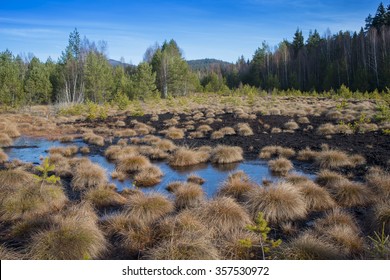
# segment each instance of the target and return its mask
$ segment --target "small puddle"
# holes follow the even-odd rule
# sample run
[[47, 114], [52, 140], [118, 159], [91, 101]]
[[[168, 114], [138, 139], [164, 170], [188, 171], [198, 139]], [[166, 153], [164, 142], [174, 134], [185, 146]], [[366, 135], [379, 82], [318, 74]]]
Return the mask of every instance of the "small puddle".
[[[195, 174], [206, 180], [202, 186], [207, 196], [212, 197], [218, 189], [222, 182], [227, 179], [228, 175], [234, 171], [241, 170], [245, 172], [253, 181], [260, 183], [264, 180], [270, 180], [274, 181], [279, 179], [270, 173], [266, 161], [260, 160], [252, 160], [235, 164], [219, 165], [203, 164], [187, 168], [173, 169], [165, 161], [153, 161], [152, 163], [156, 165], [163, 171], [164, 175], [161, 182], [156, 186], [148, 188], [142, 188], [143, 191], [148, 192], [155, 191], [167, 194], [166, 187], [171, 181], [185, 181], [190, 174]], [[48, 157], [48, 151], [51, 147], [58, 146], [63, 146], [76, 145], [80, 147], [87, 146], [80, 138], [70, 143], [62, 143], [58, 141], [51, 141], [41, 138], [20, 137], [15, 140], [12, 148], [6, 148], [2, 149], [8, 154], [10, 160], [18, 159], [27, 162], [31, 162], [35, 164], [40, 164], [40, 158]], [[111, 174], [115, 169], [115, 164], [106, 160], [104, 156], [97, 154], [86, 155], [91, 161], [99, 165], [105, 169], [110, 182], [116, 184], [118, 191], [132, 186], [132, 180], [126, 180], [123, 182], [111, 178]], [[313, 174], [309, 174], [299, 170], [294, 170], [295, 173], [309, 177], [311, 179], [315, 178]], [[77, 154], [80, 157], [85, 155]]]

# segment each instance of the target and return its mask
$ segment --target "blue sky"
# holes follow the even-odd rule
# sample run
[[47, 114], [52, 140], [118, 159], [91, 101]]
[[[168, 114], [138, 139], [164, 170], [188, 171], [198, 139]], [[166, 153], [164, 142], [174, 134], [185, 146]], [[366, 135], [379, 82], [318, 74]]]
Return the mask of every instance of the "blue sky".
[[140, 1], [99, 0], [89, 1], [84, 0], [56, 1], [2, 1], [0, 3], [0, 52], [8, 48], [15, 54], [32, 53], [43, 60], [50, 56], [56, 60], [66, 47], [69, 34], [76, 26], [81, 34], [94, 41], [105, 40], [108, 44], [109, 58], [118, 59], [123, 56], [127, 62], [140, 63], [147, 47], [157, 42], [161, 43], [166, 39], [175, 39], [184, 52], [186, 59], [215, 58], [231, 62], [235, 62], [239, 56], [243, 55], [247, 58], [251, 58], [255, 50], [265, 40], [272, 46], [276, 45], [284, 39], [292, 40], [293, 34], [298, 27], [303, 31], [306, 40], [309, 30], [317, 29], [321, 35], [329, 28], [333, 33], [343, 30], [359, 31], [369, 13], [374, 14], [380, 0], [312, 0], [244, 0], [240, 1], [226, 0], [208, 1], [204, 0], [194, 1], [157, 0]]

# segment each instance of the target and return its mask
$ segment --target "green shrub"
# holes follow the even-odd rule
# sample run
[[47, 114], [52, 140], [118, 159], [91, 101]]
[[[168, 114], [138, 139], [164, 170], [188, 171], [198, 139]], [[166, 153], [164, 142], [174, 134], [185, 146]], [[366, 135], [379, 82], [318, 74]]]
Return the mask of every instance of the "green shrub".
[[119, 92], [114, 98], [112, 101], [112, 104], [118, 106], [119, 109], [121, 110], [125, 110], [131, 103], [130, 99], [129, 98], [126, 94]]
[[269, 235], [270, 229], [271, 230], [267, 222], [264, 218], [264, 214], [260, 211], [255, 221], [257, 223], [254, 225], [248, 225], [246, 228], [250, 231], [260, 235], [261, 236], [260, 243], [258, 244], [253, 244], [251, 240], [249, 239], [244, 239], [240, 240], [240, 244], [244, 247], [250, 248], [251, 247], [259, 247], [261, 250], [262, 255], [263, 259], [266, 259], [266, 255], [268, 255], [268, 259], [270, 257], [269, 253], [270, 254], [272, 250], [278, 247], [279, 247], [282, 242], [280, 239], [276, 240], [269, 238], [268, 233]]
[[85, 111], [85, 105], [83, 104], [71, 104], [68, 106], [64, 107], [60, 109], [58, 113], [59, 115], [68, 116], [73, 116], [82, 115]]
[[56, 184], [60, 179], [61, 178], [54, 175], [48, 176], [49, 172], [53, 172], [55, 170], [55, 166], [54, 165], [49, 163], [49, 158], [45, 158], [42, 163], [42, 165], [36, 167], [36, 170], [43, 174], [41, 175], [34, 175], [34, 176], [38, 181], [42, 182], [44, 181], [50, 184]]

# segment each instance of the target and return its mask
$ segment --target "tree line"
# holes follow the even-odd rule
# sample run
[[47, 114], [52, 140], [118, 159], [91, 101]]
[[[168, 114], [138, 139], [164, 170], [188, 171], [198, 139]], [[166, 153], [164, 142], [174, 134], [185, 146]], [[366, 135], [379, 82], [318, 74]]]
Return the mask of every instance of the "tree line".
[[358, 32], [341, 31], [333, 35], [329, 32], [322, 36], [315, 30], [305, 40], [301, 30], [295, 32], [292, 42], [283, 40], [274, 50], [265, 42], [256, 50], [251, 60], [240, 57], [235, 64], [216, 63], [207, 68], [201, 67], [192, 70], [183, 57], [183, 53], [174, 40], [166, 41], [161, 45], [155, 44], [147, 49], [142, 62], [137, 66], [122, 64], [112, 67], [107, 56], [107, 43], [101, 40], [97, 43], [89, 41], [85, 36], [82, 40], [77, 28], [70, 33], [68, 44], [56, 63], [50, 58], [43, 62], [32, 55], [27, 57], [14, 56], [8, 49], [0, 53], [0, 103], [11, 106], [35, 104], [49, 104], [58, 102], [81, 103], [88, 100], [100, 104], [117, 100], [130, 99], [163, 98], [186, 95], [194, 91], [215, 92], [226, 92], [246, 85], [265, 90], [281, 89], [280, 90], [294, 89], [302, 91], [327, 91], [345, 86], [354, 91], [364, 92], [377, 90], [386, 91], [390, 86], [390, 5], [385, 7], [381, 2], [374, 16], [369, 15], [366, 19], [366, 26]]
[[251, 59], [246, 61], [244, 57], [239, 58], [235, 64], [227, 65], [215, 64], [207, 70], [198, 71], [203, 86], [211, 85], [212, 90], [224, 90], [225, 85], [232, 89], [246, 84], [267, 90], [271, 90], [275, 88], [284, 90], [293, 89], [304, 91], [314, 91], [321, 92], [339, 88], [343, 85], [354, 91], [364, 92], [377, 90], [383, 91], [390, 86], [390, 4], [386, 8], [381, 2], [374, 17], [369, 15], [366, 20], [366, 25], [359, 32], [341, 31], [336, 34], [332, 35], [329, 30], [322, 36], [315, 30], [310, 32], [308, 38], [305, 40], [301, 30], [297, 29], [291, 42], [284, 40], [272, 50], [269, 45], [265, 42], [257, 49]]

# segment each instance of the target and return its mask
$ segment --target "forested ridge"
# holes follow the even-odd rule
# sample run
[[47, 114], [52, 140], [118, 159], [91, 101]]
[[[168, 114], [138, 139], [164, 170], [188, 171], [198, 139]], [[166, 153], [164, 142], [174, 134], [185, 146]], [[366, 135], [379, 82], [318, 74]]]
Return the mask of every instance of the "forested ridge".
[[386, 6], [382, 2], [378, 7], [376, 13], [366, 18], [364, 27], [355, 32], [341, 31], [335, 34], [328, 32], [321, 36], [317, 30], [311, 31], [306, 40], [300, 29], [296, 30], [292, 42], [284, 40], [273, 49], [264, 41], [256, 51], [251, 59], [239, 58], [236, 63], [228, 63], [211, 59], [190, 61], [191, 67], [184, 58], [182, 51], [173, 39], [150, 47], [146, 51], [142, 63], [136, 66], [123, 63], [112, 63], [107, 56], [107, 45], [103, 40], [97, 43], [89, 41], [86, 37], [82, 38], [77, 29], [70, 33], [68, 44], [58, 60], [54, 62], [50, 57], [44, 63], [32, 55], [25, 56], [15, 55], [7, 49], [0, 53], [0, 104], [11, 106], [64, 102], [71, 103], [81, 103], [87, 100], [101, 104], [114, 101], [153, 98], [165, 98], [186, 95], [192, 92], [214, 92], [227, 93], [244, 86], [266, 91], [279, 90], [298, 90], [304, 92], [321, 92], [326, 91], [337, 92], [340, 88], [362, 93], [376, 91], [389, 94], [390, 84], [390, 4]]

